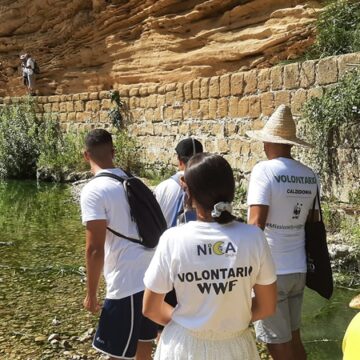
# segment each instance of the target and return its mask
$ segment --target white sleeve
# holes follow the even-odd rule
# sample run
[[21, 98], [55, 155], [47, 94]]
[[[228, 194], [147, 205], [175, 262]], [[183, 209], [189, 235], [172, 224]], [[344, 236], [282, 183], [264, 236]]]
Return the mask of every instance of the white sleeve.
[[248, 206], [253, 205], [270, 205], [271, 201], [271, 184], [265, 171], [259, 162], [253, 169], [251, 174], [250, 179], [248, 190], [247, 202]]
[[157, 247], [154, 255], [146, 272], [145, 271], [144, 281], [145, 287], [156, 293], [161, 294], [167, 293], [173, 289], [173, 284], [170, 278], [170, 274], [171, 258], [170, 259], [171, 252], [168, 246], [168, 239], [165, 234], [161, 236], [159, 243]]
[[85, 225], [88, 221], [97, 220], [106, 220], [107, 218], [105, 204], [104, 199], [100, 192], [93, 188], [85, 187], [84, 188], [81, 194], [80, 201], [81, 204], [82, 222]]
[[267, 285], [271, 284], [276, 281], [276, 275], [275, 268], [273, 260], [268, 243], [267, 242], [265, 236], [261, 230], [261, 235], [260, 233], [262, 244], [262, 249], [260, 259], [260, 267], [258, 275], [257, 274], [256, 284], [261, 285]]

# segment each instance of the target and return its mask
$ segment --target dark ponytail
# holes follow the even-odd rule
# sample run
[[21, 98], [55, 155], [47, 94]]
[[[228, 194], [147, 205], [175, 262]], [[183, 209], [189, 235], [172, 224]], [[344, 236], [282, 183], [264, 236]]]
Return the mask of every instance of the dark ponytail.
[[[216, 204], [221, 203], [231, 204], [234, 198], [235, 182], [232, 169], [228, 162], [220, 155], [204, 153], [200, 153], [193, 156], [189, 161], [186, 168], [184, 176], [188, 189], [190, 197], [194, 199], [207, 211], [213, 211]], [[220, 210], [218, 216], [213, 216], [213, 220], [223, 225], [236, 219], [227, 208], [226, 210]]]

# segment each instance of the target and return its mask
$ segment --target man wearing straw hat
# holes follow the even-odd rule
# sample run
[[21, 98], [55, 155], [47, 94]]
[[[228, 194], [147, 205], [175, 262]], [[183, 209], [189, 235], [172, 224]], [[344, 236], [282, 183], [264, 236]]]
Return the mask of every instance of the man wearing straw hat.
[[248, 222], [258, 226], [263, 229], [271, 250], [276, 267], [278, 294], [277, 309], [275, 315], [255, 323], [257, 339], [267, 344], [268, 349], [274, 360], [303, 360], [307, 358], [300, 336], [300, 327], [301, 311], [306, 274], [305, 237], [304, 227], [309, 211], [312, 207], [317, 190], [317, 180], [312, 170], [298, 161], [294, 160], [291, 155], [291, 148], [295, 145], [306, 146], [310, 145], [296, 137], [296, 126], [289, 107], [281, 104], [272, 115], [261, 130], [247, 132], [247, 136], [264, 143], [264, 150], [268, 160], [260, 162], [253, 168], [250, 179], [247, 202], [249, 207], [248, 216]]

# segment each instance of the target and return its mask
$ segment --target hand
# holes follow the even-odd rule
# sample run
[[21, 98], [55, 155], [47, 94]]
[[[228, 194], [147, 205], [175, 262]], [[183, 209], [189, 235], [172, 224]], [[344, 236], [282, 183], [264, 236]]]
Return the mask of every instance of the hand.
[[85, 309], [94, 314], [98, 313], [101, 309], [101, 305], [99, 303], [97, 299], [97, 295], [93, 296], [86, 295], [86, 296], [83, 302], [83, 305]]

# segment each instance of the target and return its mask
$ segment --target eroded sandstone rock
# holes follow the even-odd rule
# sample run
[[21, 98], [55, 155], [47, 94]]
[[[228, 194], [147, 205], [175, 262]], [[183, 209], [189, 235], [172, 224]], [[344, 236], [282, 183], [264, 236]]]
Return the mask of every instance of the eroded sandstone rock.
[[314, 21], [321, 1], [267, 0], [189, 0], [185, 1], [171, 0], [72, 0], [6, 0], [1, 2], [0, 11], [0, 96], [25, 94], [25, 90], [22, 85], [18, 54], [28, 52], [39, 62], [41, 72], [38, 81], [40, 92], [45, 95], [107, 90], [120, 84], [149, 83], [165, 83], [224, 74], [244, 68], [269, 66], [283, 59], [293, 59], [312, 42]]

